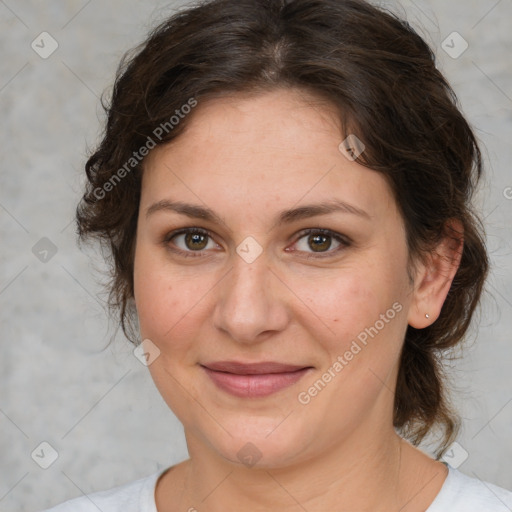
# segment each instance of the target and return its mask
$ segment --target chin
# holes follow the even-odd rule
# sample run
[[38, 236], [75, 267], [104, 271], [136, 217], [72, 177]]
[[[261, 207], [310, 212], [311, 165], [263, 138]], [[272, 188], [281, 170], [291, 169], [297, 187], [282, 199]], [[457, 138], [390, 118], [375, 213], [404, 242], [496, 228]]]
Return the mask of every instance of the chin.
[[258, 420], [251, 419], [246, 422], [234, 422], [223, 425], [229, 433], [223, 430], [219, 437], [211, 438], [212, 430], [203, 433], [206, 441], [215, 452], [224, 459], [242, 468], [253, 469], [275, 469], [288, 466], [302, 461], [308, 458], [303, 446], [311, 445], [311, 441], [297, 425], [290, 424], [286, 429], [283, 424], [292, 418], [285, 419], [265, 418]]

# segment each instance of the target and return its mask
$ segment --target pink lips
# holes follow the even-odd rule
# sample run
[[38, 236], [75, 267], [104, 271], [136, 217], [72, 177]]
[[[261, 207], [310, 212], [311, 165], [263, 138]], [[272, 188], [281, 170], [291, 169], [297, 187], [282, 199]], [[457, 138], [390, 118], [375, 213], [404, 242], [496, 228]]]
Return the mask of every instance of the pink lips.
[[216, 385], [221, 389], [233, 395], [246, 398], [253, 397], [264, 397], [292, 385], [304, 376], [312, 367], [290, 365], [273, 362], [250, 363], [246, 364], [233, 361], [222, 361], [218, 362], [207, 363], [201, 366]]

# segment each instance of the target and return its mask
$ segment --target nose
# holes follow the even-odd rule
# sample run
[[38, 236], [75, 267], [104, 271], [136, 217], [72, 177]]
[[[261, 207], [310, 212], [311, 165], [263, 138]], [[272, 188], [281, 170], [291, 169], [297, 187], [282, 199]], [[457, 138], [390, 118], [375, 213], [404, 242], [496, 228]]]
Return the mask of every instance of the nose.
[[240, 343], [250, 344], [265, 340], [273, 333], [279, 332], [285, 329], [289, 322], [289, 312], [286, 299], [286, 288], [270, 267], [264, 253], [254, 261], [249, 264], [235, 254], [233, 267], [226, 277], [219, 283], [213, 320], [215, 327], [227, 333], [231, 338]]

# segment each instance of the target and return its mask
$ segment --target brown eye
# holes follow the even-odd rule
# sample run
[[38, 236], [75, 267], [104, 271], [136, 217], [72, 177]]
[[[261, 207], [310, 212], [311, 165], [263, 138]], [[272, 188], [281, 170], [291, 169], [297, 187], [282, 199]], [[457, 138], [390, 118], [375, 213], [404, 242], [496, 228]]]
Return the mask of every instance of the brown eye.
[[165, 246], [170, 250], [176, 253], [186, 256], [202, 256], [206, 249], [211, 249], [217, 247], [217, 245], [213, 240], [211, 234], [207, 231], [197, 228], [192, 228], [188, 229], [183, 229], [177, 232], [169, 233], [164, 239]]
[[297, 240], [294, 251], [309, 253], [309, 257], [315, 257], [315, 252], [320, 257], [333, 255], [337, 253], [350, 245], [350, 239], [329, 230], [310, 229], [305, 231]]
[[184, 240], [186, 247], [191, 250], [201, 250], [205, 248], [207, 244], [208, 240], [208, 236], [201, 233], [194, 232], [192, 233], [186, 233]]
[[316, 252], [322, 252], [329, 249], [331, 245], [332, 238], [330, 236], [322, 234], [316, 234], [314, 235], [309, 235], [308, 239], [308, 243], [309, 247], [313, 249]]

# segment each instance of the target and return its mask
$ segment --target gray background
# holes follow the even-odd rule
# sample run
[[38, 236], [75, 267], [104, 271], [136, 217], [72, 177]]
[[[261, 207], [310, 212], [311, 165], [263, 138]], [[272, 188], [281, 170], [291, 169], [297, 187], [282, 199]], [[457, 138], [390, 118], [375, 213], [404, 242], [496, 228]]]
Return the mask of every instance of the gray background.
[[[0, 510], [35, 511], [67, 499], [141, 478], [187, 457], [182, 427], [160, 397], [145, 367], [132, 355], [132, 346], [118, 334], [114, 344], [103, 350], [115, 328], [105, 315], [97, 269], [104, 268], [100, 256], [92, 250], [80, 251], [75, 242], [73, 215], [83, 181], [82, 171], [87, 149], [99, 139], [102, 115], [98, 97], [110, 85], [121, 54], [141, 40], [149, 28], [184, 2], [100, 0], [23, 1], [0, 0], [0, 110], [2, 122], [0, 126], [0, 308], [1, 348], [0, 369]], [[464, 417], [464, 428], [452, 456], [458, 464], [468, 454], [460, 469], [466, 473], [512, 489], [512, 343], [512, 260], [511, 251], [512, 179], [509, 165], [512, 160], [512, 71], [511, 0], [402, 1], [400, 9], [436, 49], [440, 66], [456, 90], [464, 111], [482, 142], [487, 170], [486, 180], [478, 199], [485, 221], [493, 266], [486, 293], [479, 330], [469, 340], [463, 358], [453, 363], [452, 376], [456, 387], [455, 402]], [[48, 31], [60, 46], [45, 60], [31, 48], [31, 43], [42, 31]], [[449, 57], [441, 44], [452, 31], [459, 32], [470, 46], [458, 59]], [[45, 471], [30, 455], [45, 440], [58, 452], [58, 459]], [[54, 255], [37, 252], [49, 247], [42, 238], [47, 237], [58, 250]]]

